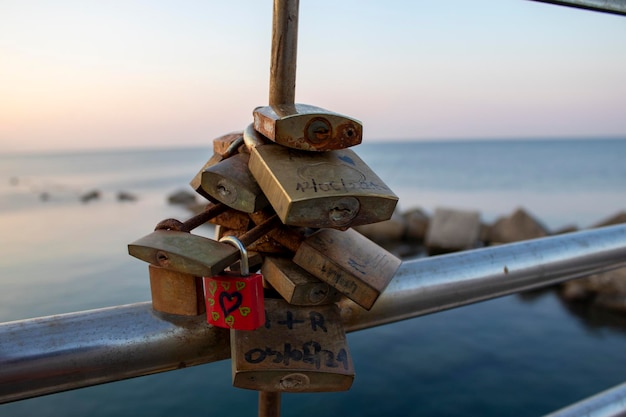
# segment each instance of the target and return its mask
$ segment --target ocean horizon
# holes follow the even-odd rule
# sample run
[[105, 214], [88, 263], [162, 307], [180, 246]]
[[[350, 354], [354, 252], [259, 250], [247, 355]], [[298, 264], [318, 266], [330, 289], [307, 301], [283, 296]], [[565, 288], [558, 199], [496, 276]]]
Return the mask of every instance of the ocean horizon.
[[[333, 415], [342, 416], [404, 415], [409, 416], [540, 416], [626, 381], [626, 318], [615, 315], [584, 311], [564, 303], [553, 291], [547, 290], [502, 298], [349, 334], [348, 341], [357, 375], [350, 391], [338, 393], [283, 395], [283, 416]], [[173, 147], [165, 149], [129, 149], [0, 154], [0, 322], [120, 305], [150, 300], [147, 265], [127, 254], [127, 244], [151, 232], [160, 220], [171, 217], [183, 220], [192, 215], [184, 207], [168, 204], [167, 196], [179, 190], [191, 190], [188, 183], [213, 153], [210, 142], [206, 147]], [[626, 139], [597, 139], [397, 141], [365, 143], [352, 148], [399, 197], [399, 211], [420, 208], [431, 214], [438, 206], [477, 211], [486, 224], [523, 207], [553, 231], [571, 225], [587, 228], [626, 208]], [[1, 405], [2, 416], [78, 416], [187, 415], [228, 414], [233, 416], [256, 414], [256, 394], [231, 387], [230, 361], [225, 361]], [[81, 196], [97, 190], [99, 197], [82, 203]], [[136, 197], [135, 201], [119, 201], [120, 191]], [[210, 236], [214, 229], [204, 226], [198, 233]]]

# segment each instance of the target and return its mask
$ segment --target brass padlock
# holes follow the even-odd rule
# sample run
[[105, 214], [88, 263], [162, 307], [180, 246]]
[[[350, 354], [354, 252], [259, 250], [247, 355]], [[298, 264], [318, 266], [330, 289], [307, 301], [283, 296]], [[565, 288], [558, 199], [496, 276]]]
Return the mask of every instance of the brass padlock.
[[267, 199], [254, 178], [248, 169], [249, 153], [239, 153], [221, 161], [205, 169], [201, 176], [201, 186], [204, 191], [214, 199], [223, 203], [234, 209], [248, 213], [252, 213], [261, 209], [268, 205]]
[[205, 191], [202, 187], [202, 173], [208, 168], [228, 158], [237, 153], [239, 149], [243, 144], [243, 139], [242, 132], [237, 132], [224, 135], [213, 140], [214, 153], [193, 178], [190, 182], [190, 186], [199, 194], [209, 200], [214, 201], [210, 194]]
[[309, 151], [323, 151], [343, 149], [362, 143], [362, 125], [358, 120], [314, 106], [303, 104], [281, 104], [272, 106], [257, 107], [253, 112], [254, 120], [254, 128], [263, 135], [277, 144], [291, 148]]
[[264, 281], [268, 282], [289, 304], [296, 305], [315, 305], [328, 304], [336, 302], [341, 298], [341, 293], [327, 283], [320, 280], [287, 258], [271, 256], [266, 256], [261, 267], [261, 271]]
[[241, 388], [271, 392], [314, 392], [345, 391], [351, 387], [354, 377], [354, 370], [338, 308], [335, 304], [316, 306], [293, 306], [283, 300], [265, 298], [266, 325], [252, 331], [231, 330], [231, 349], [233, 386]]
[[401, 263], [399, 259], [364, 236], [352, 229], [341, 231], [330, 229], [320, 229], [305, 239], [296, 252], [292, 261], [321, 280], [327, 283], [364, 308], [370, 310], [378, 297], [390, 282]]
[[[231, 245], [219, 242], [200, 236], [185, 232], [173, 230], [157, 230], [152, 233], [128, 245], [129, 254], [137, 258], [157, 266], [176, 271], [191, 274], [197, 276], [214, 276], [239, 259], [239, 251]], [[244, 245], [248, 246], [266, 234], [280, 223], [278, 217], [274, 216], [240, 236], [240, 240]]]
[[189, 316], [195, 316], [205, 313], [205, 305], [203, 293], [202, 278], [193, 275], [175, 271], [152, 265], [149, 265], [150, 286], [152, 299], [152, 305], [154, 310], [166, 313]]
[[263, 140], [250, 125], [244, 132], [244, 139], [250, 150], [249, 169], [283, 223], [288, 225], [319, 228], [331, 227], [341, 229], [345, 229], [351, 226], [374, 223], [389, 219], [393, 214], [398, 198], [370, 168], [353, 152], [347, 149], [320, 153], [300, 151], [273, 144], [264, 144]]

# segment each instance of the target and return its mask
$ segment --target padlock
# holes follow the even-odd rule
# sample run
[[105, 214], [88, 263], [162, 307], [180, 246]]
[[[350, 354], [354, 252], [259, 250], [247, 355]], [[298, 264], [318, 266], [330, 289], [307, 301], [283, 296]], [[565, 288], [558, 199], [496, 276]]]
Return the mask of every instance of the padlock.
[[219, 201], [234, 209], [248, 213], [252, 213], [261, 209], [268, 205], [267, 199], [249, 170], [248, 167], [249, 153], [239, 153], [207, 168], [201, 173], [201, 188], [213, 199]]
[[253, 112], [254, 120], [254, 128], [263, 135], [277, 144], [291, 148], [309, 151], [323, 151], [343, 149], [362, 143], [362, 124], [358, 120], [311, 105], [301, 104], [279, 104], [272, 106], [257, 107]]
[[166, 313], [179, 315], [192, 316], [203, 314], [205, 311], [205, 303], [203, 293], [202, 278], [193, 275], [175, 271], [168, 270], [164, 268], [152, 265], [149, 265], [150, 286], [152, 299], [152, 305], [154, 310]]
[[310, 306], [333, 303], [339, 301], [341, 294], [333, 287], [327, 283], [320, 280], [297, 265], [291, 260], [287, 258], [272, 256], [266, 256], [263, 261], [261, 271], [264, 281], [268, 282], [289, 304], [296, 305]]
[[237, 239], [233, 237], [227, 237], [220, 240], [220, 242], [231, 244], [240, 252], [240, 274], [230, 271], [203, 278], [207, 317], [207, 322], [215, 326], [241, 330], [254, 330], [265, 324], [265, 313], [262, 274], [249, 274], [248, 255], [245, 246]]
[[[330, 228], [320, 229], [309, 235], [302, 235], [292, 228], [283, 225], [271, 230], [268, 235], [294, 253], [293, 262], [317, 278], [328, 284], [365, 309], [370, 310], [378, 297], [390, 282], [400, 265], [401, 260], [361, 234], [352, 229], [341, 231]], [[260, 212], [250, 216], [254, 222], [266, 222], [268, 214]]]
[[352, 229], [341, 231], [333, 229], [320, 229], [307, 237], [299, 247], [293, 258], [293, 262], [321, 280], [327, 283], [364, 308], [370, 310], [379, 296], [392, 279], [401, 264], [401, 260], [364, 236]]
[[328, 227], [345, 229], [351, 226], [373, 223], [389, 219], [394, 211], [398, 198], [370, 168], [352, 151], [347, 149], [317, 153], [295, 150], [274, 144], [263, 144], [262, 140], [250, 125], [244, 132], [244, 140], [250, 151], [249, 169], [283, 223], [289, 225], [320, 228]]
[[[157, 266], [176, 271], [191, 274], [197, 276], [214, 276], [236, 261], [239, 257], [239, 251], [231, 245], [219, 242], [200, 236], [185, 232], [174, 230], [158, 230], [128, 245], [129, 254], [137, 258]], [[239, 237], [245, 246], [250, 245], [281, 223], [276, 215], [271, 217]]]
[[329, 304], [317, 306], [294, 306], [281, 299], [272, 299], [265, 299], [266, 319], [265, 325], [253, 331], [231, 330], [231, 351], [233, 384], [235, 387], [269, 392], [318, 392], [345, 391], [351, 387], [355, 374], [338, 308], [335, 304]]
[[192, 179], [190, 182], [190, 186], [199, 194], [211, 201], [216, 201], [202, 187], [202, 173], [208, 168], [224, 160], [237, 153], [239, 149], [243, 144], [243, 139], [242, 132], [235, 132], [224, 135], [213, 140], [213, 144], [214, 152], [210, 159], [209, 159]]

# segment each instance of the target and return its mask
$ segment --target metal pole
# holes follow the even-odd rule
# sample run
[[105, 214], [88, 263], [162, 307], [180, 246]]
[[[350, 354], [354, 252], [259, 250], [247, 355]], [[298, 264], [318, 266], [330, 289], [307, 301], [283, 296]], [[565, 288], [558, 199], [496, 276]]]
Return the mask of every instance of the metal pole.
[[[189, 318], [162, 314], [153, 311], [150, 302], [124, 306], [0, 324], [0, 403], [24, 399], [36, 396], [225, 359], [230, 355], [228, 332], [208, 325], [203, 316]], [[456, 307], [619, 267], [626, 265], [626, 224], [529, 241], [413, 261], [404, 263], [369, 313], [348, 300], [341, 303], [342, 317], [349, 332]]]
[[612, 14], [626, 15], [626, 0], [532, 0], [534, 1], [546, 3], [577, 8], [594, 11], [604, 12]]
[[546, 417], [621, 417], [626, 416], [626, 383], [602, 392], [589, 398], [545, 416]]
[[293, 105], [295, 101], [296, 66], [297, 58], [298, 22], [299, 0], [274, 0], [270, 78], [270, 87], [269, 102], [270, 106], [287, 105]]
[[258, 417], [280, 417], [281, 394], [278, 392], [273, 392], [259, 391], [259, 408]]

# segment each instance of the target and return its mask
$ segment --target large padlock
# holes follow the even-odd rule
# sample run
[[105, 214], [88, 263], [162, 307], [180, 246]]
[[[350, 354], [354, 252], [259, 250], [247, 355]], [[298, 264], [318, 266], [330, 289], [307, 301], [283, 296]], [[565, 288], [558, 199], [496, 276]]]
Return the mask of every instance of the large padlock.
[[[302, 235], [291, 228], [283, 225], [270, 231], [268, 235], [294, 253], [293, 262], [317, 278], [328, 284], [367, 310], [371, 309], [376, 300], [392, 279], [401, 264], [401, 260], [361, 234], [352, 229], [342, 231], [329, 228], [318, 230], [309, 235]], [[262, 223], [267, 221], [268, 213], [254, 213], [251, 217], [255, 223]]]
[[335, 304], [329, 304], [317, 306], [294, 306], [281, 299], [269, 299], [265, 299], [266, 319], [265, 325], [253, 331], [231, 330], [231, 350], [233, 386], [241, 388], [271, 392], [319, 392], [348, 390], [351, 386], [354, 378], [354, 370], [338, 308]]
[[351, 226], [373, 223], [389, 219], [394, 211], [398, 198], [372, 170], [352, 151], [347, 149], [317, 153], [296, 150], [265, 142], [250, 125], [244, 132], [244, 140], [250, 151], [249, 169], [272, 206], [284, 224], [305, 227], [346, 229]]
[[262, 274], [249, 274], [248, 255], [245, 246], [237, 239], [233, 237], [226, 237], [219, 241], [229, 243], [240, 251], [240, 272], [236, 273], [232, 271], [224, 272], [214, 276], [203, 278], [207, 317], [207, 322], [215, 326], [241, 330], [255, 330], [265, 323], [265, 315]]
[[254, 178], [248, 169], [249, 153], [239, 153], [206, 168], [201, 175], [201, 186], [204, 191], [214, 199], [223, 203], [234, 209], [248, 213], [252, 213], [261, 209], [268, 205], [267, 199]]
[[358, 120], [314, 106], [303, 104], [280, 104], [272, 106], [257, 107], [253, 112], [254, 120], [254, 128], [259, 132], [277, 144], [291, 148], [309, 151], [323, 151], [343, 149], [359, 144], [362, 140], [362, 125]]
[[272, 256], [266, 256], [261, 267], [261, 272], [265, 282], [269, 283], [289, 304], [296, 305], [317, 305], [333, 303], [339, 301], [341, 294], [333, 287], [327, 283], [320, 280], [287, 258]]

